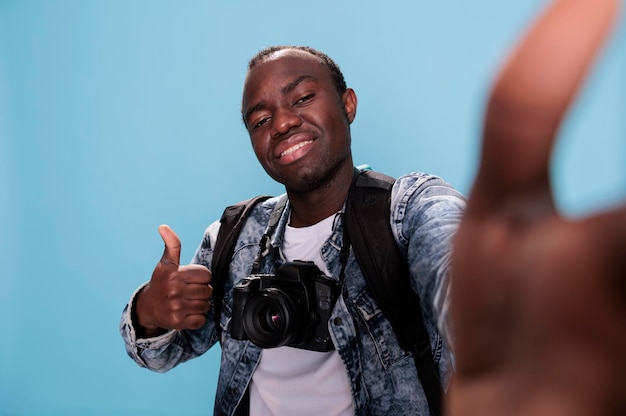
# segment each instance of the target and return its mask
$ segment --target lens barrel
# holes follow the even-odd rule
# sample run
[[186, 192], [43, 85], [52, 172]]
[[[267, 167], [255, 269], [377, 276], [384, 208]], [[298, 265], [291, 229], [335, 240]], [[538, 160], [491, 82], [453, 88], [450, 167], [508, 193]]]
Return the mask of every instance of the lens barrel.
[[279, 288], [271, 287], [257, 292], [248, 299], [243, 315], [243, 327], [250, 340], [260, 348], [272, 348], [296, 343], [301, 336], [300, 332], [305, 326], [305, 317], [288, 293]]

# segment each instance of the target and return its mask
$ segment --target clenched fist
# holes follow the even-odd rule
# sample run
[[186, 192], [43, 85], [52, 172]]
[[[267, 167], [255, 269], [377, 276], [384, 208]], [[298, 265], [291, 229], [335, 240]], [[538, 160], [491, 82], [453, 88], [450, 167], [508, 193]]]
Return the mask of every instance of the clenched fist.
[[170, 329], [182, 330], [187, 329], [198, 329], [206, 323], [206, 314], [210, 308], [209, 299], [212, 295], [213, 290], [210, 285], [211, 273], [206, 267], [199, 265], [192, 265], [180, 266], [181, 241], [173, 230], [168, 225], [161, 225], [158, 230], [165, 244], [163, 256], [155, 268], [150, 281], [139, 294], [136, 303], [136, 317], [139, 333], [147, 337], [156, 336]]

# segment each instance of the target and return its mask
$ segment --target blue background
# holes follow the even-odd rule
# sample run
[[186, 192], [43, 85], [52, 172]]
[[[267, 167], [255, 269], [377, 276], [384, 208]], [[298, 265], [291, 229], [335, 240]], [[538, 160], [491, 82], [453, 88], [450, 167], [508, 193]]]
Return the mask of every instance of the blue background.
[[[32, 1], [0, 0], [0, 317], [0, 415], [85, 415], [164, 414], [197, 415], [210, 413], [215, 389], [219, 348], [164, 375], [138, 368], [126, 355], [117, 327], [121, 310], [135, 288], [148, 278], [163, 249], [156, 227], [168, 222], [183, 241], [183, 259], [190, 259], [206, 225], [219, 217], [224, 206], [259, 193], [281, 193], [281, 187], [267, 178], [254, 157], [239, 115], [240, 94], [247, 61], [258, 49], [273, 44], [306, 44], [323, 50], [336, 59], [359, 98], [358, 116], [352, 128], [355, 160], [395, 176], [415, 169], [439, 175], [467, 194], [475, 171], [484, 103], [492, 77], [509, 48], [544, 2], [539, 0], [411, 1], [274, 1], [265, 3], [241, 1]], [[558, 203], [568, 215], [577, 216], [618, 204], [626, 195], [626, 30], [623, 24], [616, 29], [563, 128], [553, 167]]]

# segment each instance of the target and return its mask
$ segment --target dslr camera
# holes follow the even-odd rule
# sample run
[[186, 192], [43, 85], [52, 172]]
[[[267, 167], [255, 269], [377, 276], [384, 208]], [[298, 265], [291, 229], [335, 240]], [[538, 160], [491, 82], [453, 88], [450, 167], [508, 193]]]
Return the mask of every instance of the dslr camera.
[[249, 340], [258, 346], [264, 348], [272, 348], [282, 346], [289, 346], [309, 350], [324, 352], [334, 349], [327, 324], [340, 291], [340, 286], [338, 282], [324, 275], [314, 263], [296, 260], [284, 264], [278, 268], [275, 274], [253, 274], [239, 281], [233, 289], [233, 309], [230, 330], [231, 338], [239, 340]]

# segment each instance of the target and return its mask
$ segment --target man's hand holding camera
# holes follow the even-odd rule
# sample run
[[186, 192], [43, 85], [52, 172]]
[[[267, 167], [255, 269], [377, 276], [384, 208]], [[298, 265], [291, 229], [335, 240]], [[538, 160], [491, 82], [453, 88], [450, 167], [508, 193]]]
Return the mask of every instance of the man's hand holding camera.
[[206, 267], [199, 265], [192, 265], [180, 266], [181, 243], [179, 238], [173, 230], [167, 225], [161, 225], [158, 230], [165, 244], [163, 256], [154, 269], [150, 282], [146, 285], [138, 296], [136, 302], [137, 322], [143, 335], [149, 337], [158, 335], [169, 329], [181, 330], [186, 329], [196, 329], [202, 327], [206, 321], [206, 314], [210, 308], [209, 299], [212, 295], [213, 290], [210, 285], [211, 273]]

